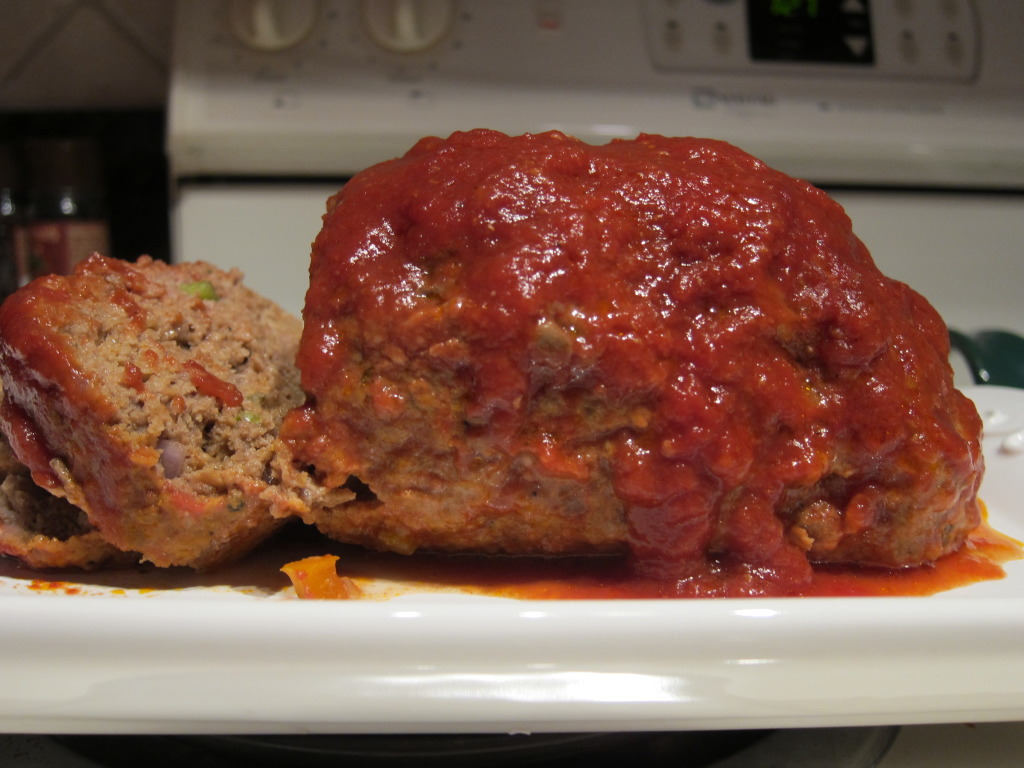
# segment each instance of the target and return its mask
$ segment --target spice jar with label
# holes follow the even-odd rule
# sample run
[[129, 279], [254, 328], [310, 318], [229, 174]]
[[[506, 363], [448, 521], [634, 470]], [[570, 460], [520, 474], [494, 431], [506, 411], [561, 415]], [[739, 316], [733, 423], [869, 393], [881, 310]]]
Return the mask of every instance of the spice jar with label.
[[30, 186], [27, 224], [28, 270], [30, 277], [51, 273], [66, 274], [71, 272], [76, 264], [95, 252], [109, 255], [109, 227], [97, 148], [92, 140], [81, 138], [37, 138], [25, 142]]

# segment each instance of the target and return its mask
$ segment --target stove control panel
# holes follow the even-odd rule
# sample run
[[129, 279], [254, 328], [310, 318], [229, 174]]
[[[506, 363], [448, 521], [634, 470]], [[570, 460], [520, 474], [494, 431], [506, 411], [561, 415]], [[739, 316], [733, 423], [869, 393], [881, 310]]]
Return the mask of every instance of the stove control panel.
[[887, 79], [937, 79], [965, 82], [976, 76], [980, 46], [975, 7], [971, 0], [887, 0], [739, 0], [723, 1], [645, 0], [645, 30], [653, 65], [667, 71], [708, 71], [738, 73], [828, 73]]
[[729, 140], [790, 172], [826, 183], [903, 183], [1024, 187], [1024, 49], [1018, 38], [1024, 26], [1024, 4], [1016, 0], [502, 0], [177, 0], [169, 127], [172, 164], [175, 175], [340, 175], [402, 152], [420, 136], [484, 126], [512, 132], [558, 129], [595, 142], [647, 132], [712, 136]]
[[[867, 0], [643, 0], [640, 18], [652, 67], [665, 71], [752, 73], [819, 72], [861, 77], [967, 80], [976, 74], [980, 42], [974, 0], [942, 0], [934, 2]], [[312, 37], [321, 55], [333, 47], [351, 47], [361, 35], [384, 52], [405, 55], [436, 50], [440, 60], [455, 58], [454, 50], [442, 50], [460, 18], [465, 21], [491, 12], [484, 3], [467, 1], [461, 11], [456, 0], [359, 0], [355, 5], [321, 0], [228, 0], [224, 23], [240, 46], [259, 52], [277, 52], [295, 48]], [[578, 25], [567, 2], [536, 2], [519, 31], [564, 34], [569, 45], [588, 42], [585, 33], [572, 38], [563, 25]], [[499, 60], [513, 77], [522, 71], [523, 62], [509, 56]], [[340, 18], [349, 35], [338, 35], [331, 29]], [[599, 47], [603, 41], [590, 37], [589, 43]], [[295, 51], [302, 58], [317, 52]]]

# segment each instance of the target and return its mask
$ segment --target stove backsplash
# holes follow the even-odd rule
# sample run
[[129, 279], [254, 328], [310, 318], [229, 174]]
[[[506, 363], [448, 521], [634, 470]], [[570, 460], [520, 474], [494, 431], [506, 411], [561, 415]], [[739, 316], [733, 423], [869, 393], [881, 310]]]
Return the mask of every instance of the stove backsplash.
[[173, 0], [0, 0], [0, 112], [22, 111], [137, 109], [163, 108], [167, 93]]

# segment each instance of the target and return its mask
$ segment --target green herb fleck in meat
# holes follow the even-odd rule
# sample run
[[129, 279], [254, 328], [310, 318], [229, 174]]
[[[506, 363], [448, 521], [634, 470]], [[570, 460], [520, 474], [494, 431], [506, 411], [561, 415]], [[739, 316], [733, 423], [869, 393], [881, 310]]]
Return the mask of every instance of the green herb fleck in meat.
[[181, 289], [185, 292], [200, 299], [216, 301], [220, 298], [211, 282], [203, 280], [199, 281], [194, 281], [182, 284]]

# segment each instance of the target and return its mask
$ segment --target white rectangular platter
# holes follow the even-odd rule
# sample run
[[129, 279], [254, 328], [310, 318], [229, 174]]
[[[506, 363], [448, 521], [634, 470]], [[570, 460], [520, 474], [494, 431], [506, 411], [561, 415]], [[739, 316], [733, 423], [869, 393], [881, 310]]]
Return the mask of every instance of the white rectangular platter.
[[[1007, 562], [1005, 579], [980, 583], [928, 597], [663, 600], [515, 600], [410, 588], [391, 590], [392, 597], [352, 601], [299, 601], [284, 590], [204, 582], [126, 585], [97, 579], [48, 589], [15, 570], [0, 571], [0, 732], [314, 733], [533, 732], [749, 728], [1024, 720], [1024, 560]], [[986, 420], [985, 452], [988, 468], [982, 491], [994, 529], [1024, 540], [1024, 456], [1015, 441], [1024, 429], [1024, 391], [988, 387], [969, 390]]]

